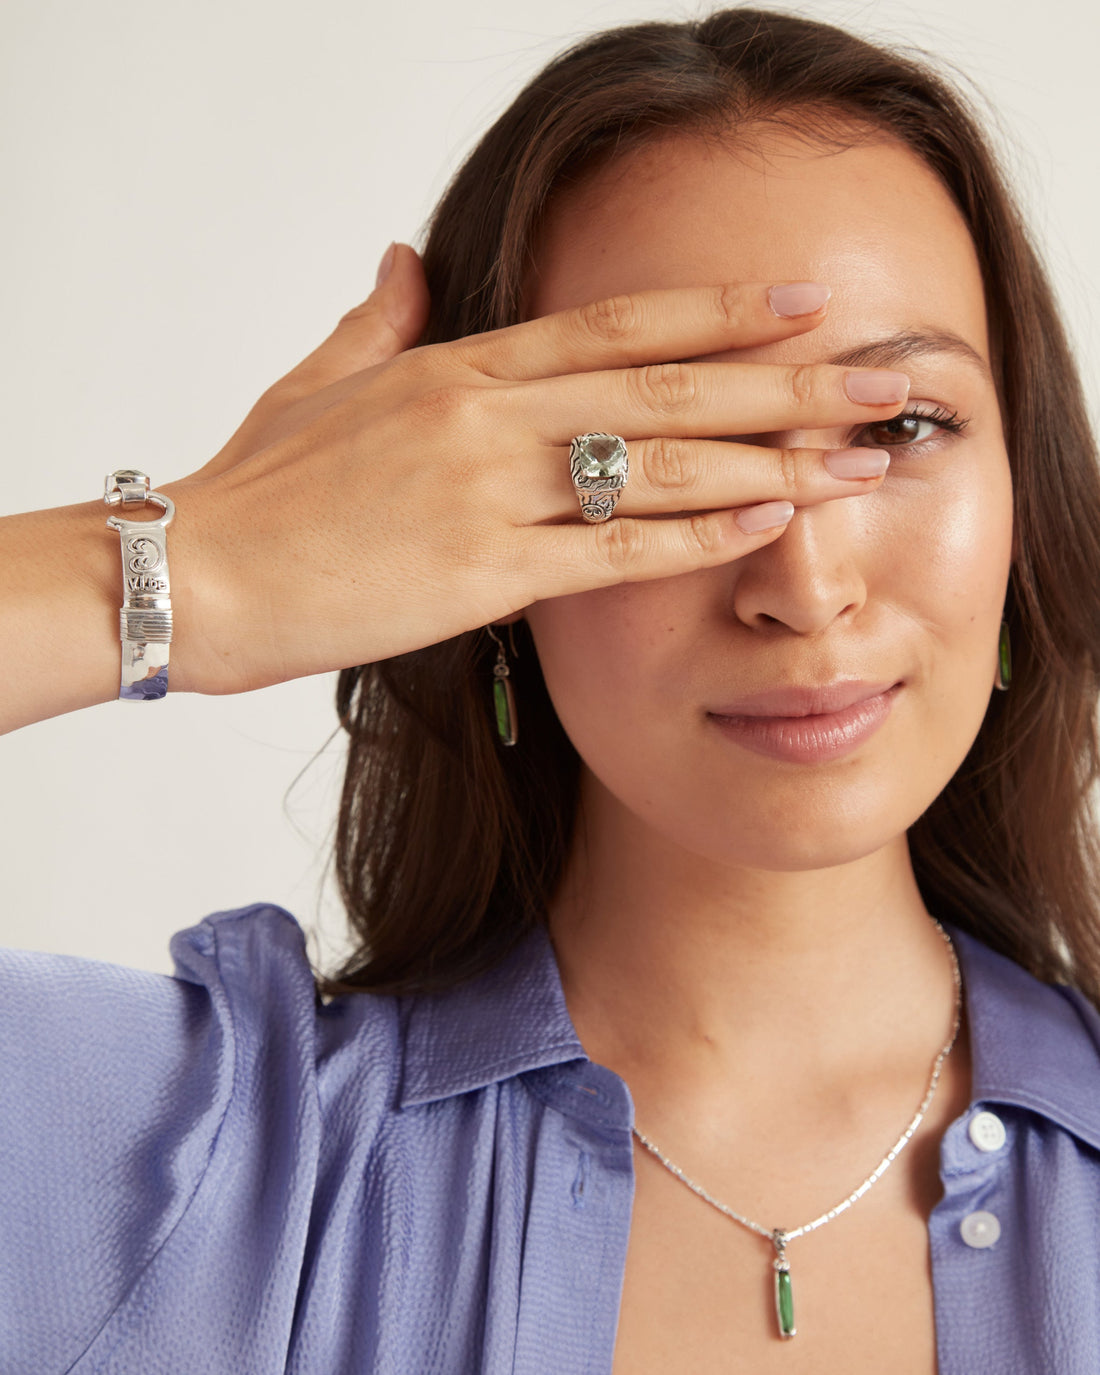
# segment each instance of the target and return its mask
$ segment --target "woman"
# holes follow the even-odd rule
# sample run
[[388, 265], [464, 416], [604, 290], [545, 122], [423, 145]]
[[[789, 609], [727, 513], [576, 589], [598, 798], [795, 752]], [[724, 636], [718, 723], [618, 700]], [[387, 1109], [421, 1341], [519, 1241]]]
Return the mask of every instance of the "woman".
[[[1087, 792], [1096, 775], [1100, 481], [1074, 374], [1047, 287], [990, 157], [960, 101], [929, 72], [826, 26], [758, 10], [600, 34], [550, 64], [487, 134], [440, 202], [422, 258], [397, 245], [371, 298], [260, 402], [221, 454], [192, 477], [171, 485], [172, 688], [225, 693], [340, 667], [339, 713], [352, 736], [337, 862], [360, 950], [317, 996], [296, 925], [268, 905], [218, 915], [174, 938], [178, 979], [13, 952], [6, 961], [3, 1033], [8, 1080], [0, 1364], [7, 1371], [608, 1371], [1093, 1372], [1100, 1352], [1100, 1258], [1091, 1221], [1100, 1197], [1100, 916]], [[12, 519], [6, 726], [117, 696], [117, 556], [92, 505]], [[40, 587], [31, 565], [43, 541], [79, 550], [82, 590]], [[44, 623], [69, 646], [63, 683], [34, 631]]]

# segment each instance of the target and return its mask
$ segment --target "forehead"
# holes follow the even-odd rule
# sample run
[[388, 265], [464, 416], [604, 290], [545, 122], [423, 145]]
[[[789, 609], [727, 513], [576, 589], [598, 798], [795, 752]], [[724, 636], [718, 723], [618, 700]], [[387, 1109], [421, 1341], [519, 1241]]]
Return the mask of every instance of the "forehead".
[[768, 347], [768, 357], [816, 355], [899, 329], [938, 328], [957, 332], [987, 359], [985, 307], [979, 263], [965, 222], [934, 172], [906, 146], [884, 135], [864, 135], [849, 147], [821, 147], [786, 132], [762, 130], [733, 144], [686, 134], [671, 135], [636, 148], [555, 195], [537, 240], [528, 314], [538, 316], [619, 292], [722, 282], [822, 281], [835, 292], [825, 324], [806, 338]]

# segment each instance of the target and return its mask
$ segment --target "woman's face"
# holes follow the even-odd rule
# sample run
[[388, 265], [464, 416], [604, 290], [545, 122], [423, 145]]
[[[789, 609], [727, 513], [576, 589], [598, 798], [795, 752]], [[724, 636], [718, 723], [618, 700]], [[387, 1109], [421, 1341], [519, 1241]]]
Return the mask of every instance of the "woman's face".
[[[538, 316], [624, 291], [726, 282], [820, 281], [834, 290], [824, 324], [793, 340], [706, 358], [766, 362], [821, 362], [852, 350], [907, 338], [910, 347], [861, 360], [909, 374], [911, 410], [967, 422], [959, 434], [928, 421], [898, 437], [883, 427], [772, 433], [752, 440], [774, 446], [889, 447], [893, 461], [882, 485], [870, 494], [799, 508], [777, 540], [724, 567], [538, 602], [526, 613], [552, 700], [586, 767], [585, 787], [626, 822], [720, 864], [776, 870], [820, 868], [859, 858], [901, 835], [942, 790], [967, 753], [983, 719], [995, 679], [998, 635], [1012, 551], [1011, 480], [989, 360], [983, 291], [975, 252], [961, 218], [933, 173], [909, 150], [883, 137], [834, 153], [778, 133], [762, 133], [738, 153], [680, 134], [629, 153], [556, 198], [541, 241], [530, 315]], [[902, 684], [882, 725], [852, 751], [817, 762], [793, 761], [750, 750], [714, 718], [716, 708], [774, 688], [829, 685], [842, 678]], [[604, 428], [594, 413], [585, 428]]]

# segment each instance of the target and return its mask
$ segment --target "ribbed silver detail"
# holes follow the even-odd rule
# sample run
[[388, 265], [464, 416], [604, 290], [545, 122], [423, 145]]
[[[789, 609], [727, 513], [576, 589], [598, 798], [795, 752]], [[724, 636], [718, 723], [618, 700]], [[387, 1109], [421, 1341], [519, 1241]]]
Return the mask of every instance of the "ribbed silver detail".
[[169, 643], [172, 637], [173, 615], [172, 610], [129, 608], [120, 608], [120, 638], [123, 642], [140, 643]]

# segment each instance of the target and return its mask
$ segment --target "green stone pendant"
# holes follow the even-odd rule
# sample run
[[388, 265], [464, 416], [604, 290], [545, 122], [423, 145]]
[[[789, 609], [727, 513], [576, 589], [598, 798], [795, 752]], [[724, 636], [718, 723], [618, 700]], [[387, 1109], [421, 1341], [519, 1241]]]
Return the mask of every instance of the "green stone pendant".
[[1012, 675], [1011, 652], [1008, 622], [1002, 621], [1000, 630], [998, 650], [999, 662], [999, 678], [996, 686], [1002, 690], [1006, 690], [1011, 682]]
[[508, 677], [498, 674], [493, 683], [495, 713], [498, 732], [502, 744], [509, 746], [515, 745], [517, 740], [517, 731], [515, 705], [513, 690]]
[[790, 1272], [788, 1262], [782, 1262], [786, 1268], [782, 1269], [777, 1268], [775, 1273], [776, 1291], [776, 1307], [780, 1338], [793, 1338], [796, 1334]]
[[779, 1335], [781, 1339], [793, 1338], [796, 1334], [793, 1303], [793, 1298], [789, 1263], [785, 1256], [786, 1234], [778, 1229], [771, 1235], [776, 1251], [776, 1256], [773, 1262], [775, 1274], [775, 1301]]

